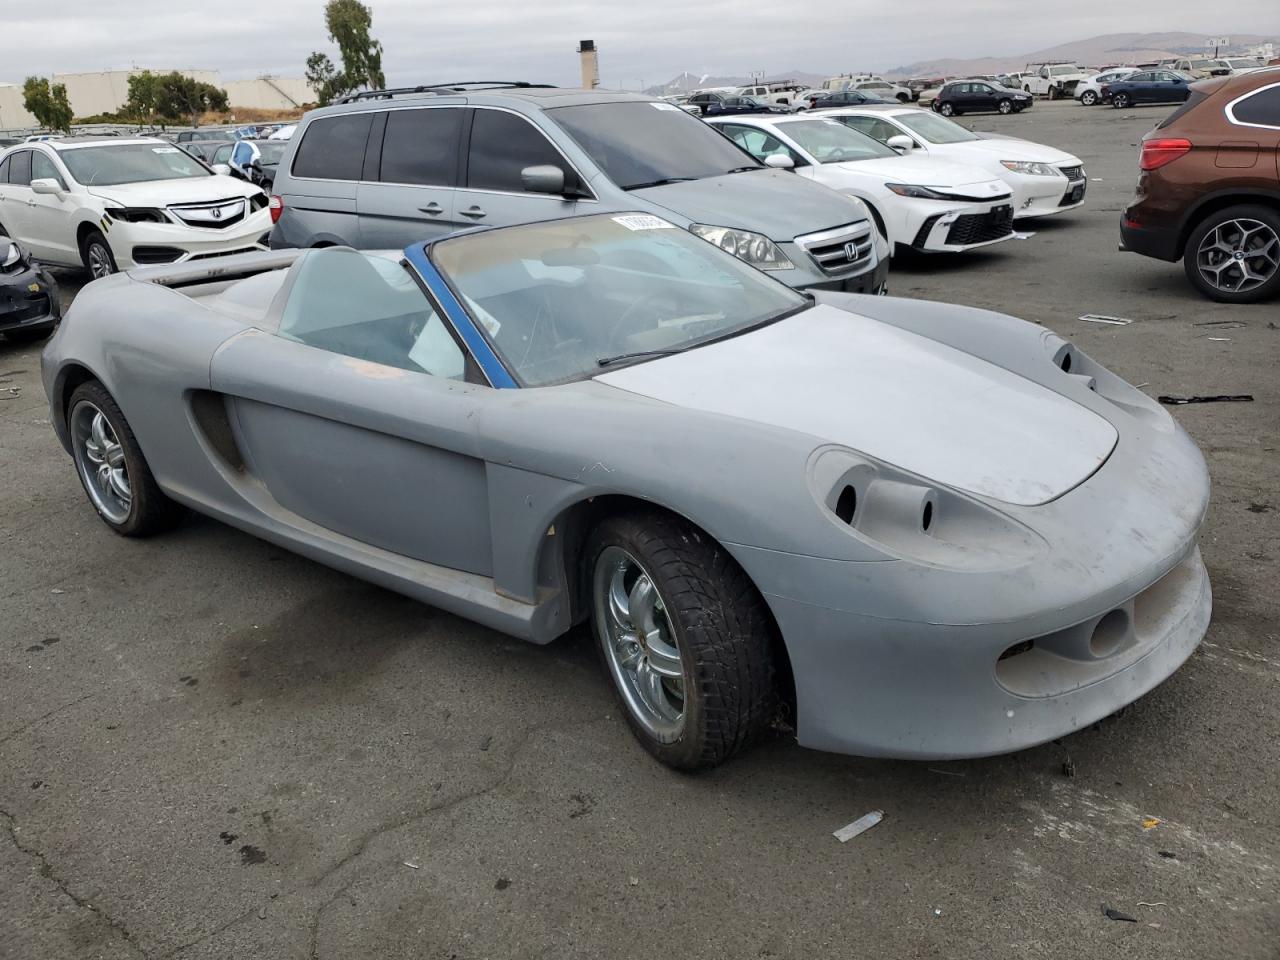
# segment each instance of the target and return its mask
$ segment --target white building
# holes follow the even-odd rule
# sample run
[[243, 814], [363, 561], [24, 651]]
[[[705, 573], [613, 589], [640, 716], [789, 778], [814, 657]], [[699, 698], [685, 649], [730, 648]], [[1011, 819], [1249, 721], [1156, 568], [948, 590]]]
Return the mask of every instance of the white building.
[[9, 83], [0, 83], [0, 130], [13, 129], [23, 129], [37, 125], [35, 118], [25, 110], [23, 92], [20, 86]]

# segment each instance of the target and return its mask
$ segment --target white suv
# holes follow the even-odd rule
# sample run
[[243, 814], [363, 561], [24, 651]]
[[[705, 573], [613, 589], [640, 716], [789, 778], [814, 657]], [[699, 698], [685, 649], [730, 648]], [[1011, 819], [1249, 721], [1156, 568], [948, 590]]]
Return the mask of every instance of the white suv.
[[16, 146], [0, 155], [0, 232], [21, 241], [34, 258], [46, 264], [85, 268], [95, 279], [137, 265], [169, 263], [264, 249], [272, 226], [267, 197], [259, 187], [216, 173], [168, 141], [149, 138], [70, 138]]

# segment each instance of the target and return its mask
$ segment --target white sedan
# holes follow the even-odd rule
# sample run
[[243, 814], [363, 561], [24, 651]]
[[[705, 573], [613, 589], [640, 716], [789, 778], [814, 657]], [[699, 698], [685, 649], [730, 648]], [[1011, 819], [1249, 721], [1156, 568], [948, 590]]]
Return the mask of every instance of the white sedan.
[[910, 156], [923, 154], [931, 158], [976, 166], [1003, 180], [1012, 192], [1016, 219], [1047, 216], [1081, 207], [1085, 199], [1087, 178], [1083, 163], [1078, 157], [1052, 147], [1020, 139], [975, 133], [955, 122], [930, 111], [916, 108], [868, 105], [822, 111], [821, 116], [836, 120]]
[[862, 200], [870, 209], [880, 231], [891, 244], [927, 252], [959, 252], [1011, 239], [1013, 212], [1010, 190], [1000, 179], [977, 167], [929, 158], [923, 155], [903, 156], [883, 144], [823, 114], [782, 117], [734, 116], [707, 121], [768, 166], [794, 169], [797, 174]]
[[1099, 74], [1080, 82], [1077, 86], [1074, 96], [1083, 106], [1092, 106], [1101, 101], [1101, 88], [1106, 84], [1126, 78], [1135, 73], [1139, 72], [1137, 67], [1118, 67]]

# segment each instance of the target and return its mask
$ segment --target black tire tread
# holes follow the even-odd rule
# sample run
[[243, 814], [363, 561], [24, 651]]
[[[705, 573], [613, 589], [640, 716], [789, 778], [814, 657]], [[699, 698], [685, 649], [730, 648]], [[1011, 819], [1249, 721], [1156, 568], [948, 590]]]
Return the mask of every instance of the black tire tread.
[[71, 411], [80, 400], [88, 400], [106, 415], [124, 450], [133, 502], [130, 514], [123, 524], [116, 524], [102, 516], [103, 522], [116, 533], [128, 537], [148, 537], [172, 528], [183, 516], [183, 508], [161, 491], [152, 474], [130, 425], [112, 396], [99, 381], [89, 380], [77, 386], [70, 396], [67, 406], [68, 423]]
[[703, 770], [718, 766], [759, 740], [769, 730], [778, 713], [774, 651], [776, 628], [767, 607], [749, 577], [720, 544], [686, 521], [661, 511], [622, 514], [606, 519], [595, 532], [587, 556], [593, 561], [606, 544], [617, 542], [633, 551], [655, 580], [670, 613], [674, 614], [684, 655], [691, 661], [698, 704], [692, 705], [688, 681], [686, 691], [686, 731], [676, 744], [659, 744], [635, 725], [624, 703], [623, 710], [641, 742], [662, 762], [682, 770]]

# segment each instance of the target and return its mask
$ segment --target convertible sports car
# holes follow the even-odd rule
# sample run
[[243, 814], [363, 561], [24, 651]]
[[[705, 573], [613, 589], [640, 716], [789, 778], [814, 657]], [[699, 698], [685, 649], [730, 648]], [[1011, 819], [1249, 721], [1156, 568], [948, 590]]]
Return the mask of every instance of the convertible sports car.
[[1196, 544], [1209, 493], [1205, 461], [1163, 408], [1051, 332], [997, 313], [933, 303], [794, 290], [702, 239], [649, 214], [599, 215], [454, 235], [392, 256], [335, 248], [253, 254], [117, 274], [86, 286], [44, 353], [43, 372], [55, 426], [99, 515], [117, 533], [138, 536], [162, 530], [184, 504], [318, 560], [527, 640], [544, 644], [589, 619], [606, 669], [637, 738], [661, 761], [686, 770], [716, 765], [784, 719], [804, 746], [868, 755], [937, 759], [998, 753], [1040, 743], [1096, 721], [1158, 685], [1192, 653], [1210, 621], [1210, 585]]

